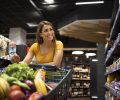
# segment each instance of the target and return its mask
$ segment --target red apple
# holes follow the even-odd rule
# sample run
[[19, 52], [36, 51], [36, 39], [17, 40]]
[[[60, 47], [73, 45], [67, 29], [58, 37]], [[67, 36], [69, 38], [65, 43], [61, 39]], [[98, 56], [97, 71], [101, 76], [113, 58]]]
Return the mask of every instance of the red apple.
[[14, 91], [10, 91], [8, 96], [8, 100], [26, 100], [26, 97], [24, 93], [20, 90], [12, 90]]
[[36, 92], [32, 93], [29, 97], [28, 100], [38, 100], [41, 96], [42, 98], [43, 94], [38, 92]]
[[16, 90], [21, 90], [21, 87], [17, 85], [12, 85], [10, 88], [9, 92]]

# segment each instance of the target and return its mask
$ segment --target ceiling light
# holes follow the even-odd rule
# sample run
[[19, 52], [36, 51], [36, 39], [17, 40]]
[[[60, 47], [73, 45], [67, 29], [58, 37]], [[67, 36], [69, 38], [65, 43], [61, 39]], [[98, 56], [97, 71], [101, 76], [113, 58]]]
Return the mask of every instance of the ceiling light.
[[54, 3], [54, 0], [43, 0], [47, 3], [50, 4]]
[[85, 53], [82, 51], [73, 51], [72, 54], [78, 54], [79, 55]]
[[92, 59], [93, 62], [97, 62], [99, 60], [97, 59]]
[[78, 5], [91, 4], [95, 4], [104, 3], [104, 1], [93, 1], [89, 2], [77, 2], [74, 4]]
[[38, 24], [32, 23], [25, 23], [30, 27], [34, 27], [38, 26]]
[[87, 53], [85, 54], [88, 59], [90, 56], [96, 56], [96, 53]]
[[106, 34], [106, 32], [99, 32], [101, 31], [97, 32], [99, 34]]
[[76, 61], [78, 61], [78, 57], [76, 55], [75, 60]]

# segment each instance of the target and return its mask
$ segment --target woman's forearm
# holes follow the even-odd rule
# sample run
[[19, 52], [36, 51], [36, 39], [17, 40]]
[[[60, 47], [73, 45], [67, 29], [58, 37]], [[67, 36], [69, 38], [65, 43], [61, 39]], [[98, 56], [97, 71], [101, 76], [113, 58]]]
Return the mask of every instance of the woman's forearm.
[[45, 63], [43, 64], [50, 65], [55, 65], [58, 69], [60, 66], [60, 64], [58, 63], [52, 62], [48, 62], [50, 63]]

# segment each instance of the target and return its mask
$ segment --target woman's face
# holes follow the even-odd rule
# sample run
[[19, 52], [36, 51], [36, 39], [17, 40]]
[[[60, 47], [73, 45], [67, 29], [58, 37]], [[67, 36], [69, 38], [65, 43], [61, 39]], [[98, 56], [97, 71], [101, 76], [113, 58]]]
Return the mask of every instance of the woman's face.
[[51, 40], [52, 42], [54, 35], [54, 31], [51, 25], [44, 25], [42, 29], [42, 35], [44, 40]]

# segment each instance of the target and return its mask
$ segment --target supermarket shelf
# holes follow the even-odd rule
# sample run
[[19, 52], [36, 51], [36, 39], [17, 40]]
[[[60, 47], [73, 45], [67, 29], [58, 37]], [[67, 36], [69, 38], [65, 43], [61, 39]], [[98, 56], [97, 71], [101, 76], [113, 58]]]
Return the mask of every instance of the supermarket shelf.
[[85, 81], [90, 81], [90, 79], [87, 79], [83, 78], [85, 79], [81, 78], [72, 78], [72, 80], [76, 80]]
[[[90, 97], [90, 95], [73, 95], [69, 97], [72, 98], [77, 98], [86, 97]], [[79, 98], [79, 100], [80, 100], [80, 99]], [[81, 100], [82, 100], [82, 99], [81, 98]]]
[[74, 72], [84, 73], [88, 73], [88, 71], [84, 71], [74, 70]]
[[108, 83], [106, 83], [105, 86], [114, 96], [117, 96], [117, 90], [116, 90], [108, 85]]
[[79, 65], [73, 66], [73, 71], [71, 85], [70, 97], [73, 98], [88, 97], [90, 96], [90, 89], [89, 84], [90, 86], [90, 81], [89, 74], [90, 76], [89, 68], [88, 64], [82, 66], [86, 66], [87, 65], [86, 69], [84, 69], [80, 66], [82, 65], [78, 66]]
[[90, 100], [90, 97], [88, 95], [87, 97], [83, 97], [73, 98], [68, 98], [68, 100]]
[[[109, 39], [111, 40], [115, 40], [119, 32], [119, 28], [120, 24], [119, 19], [120, 21], [120, 6], [117, 12], [115, 20], [113, 24], [113, 27], [111, 28], [110, 35]], [[107, 52], [109, 47], [109, 43], [106, 47], [105, 51], [105, 55]]]
[[89, 64], [87, 63], [79, 63], [73, 62], [72, 65], [78, 65], [89, 66]]
[[120, 91], [118, 91], [117, 94], [117, 98], [120, 99]]
[[89, 87], [73, 87], [73, 89], [79, 89], [77, 88], [82, 89], [89, 89]]
[[[119, 29], [120, 25], [120, 0], [115, 0], [115, 4], [114, 6], [115, 8], [113, 13], [114, 19], [112, 18], [111, 28], [109, 38], [110, 41], [108, 41], [112, 43], [111, 44], [110, 46], [108, 42], [108, 44], [105, 50], [106, 59], [105, 60], [106, 72], [105, 74], [107, 79], [106, 80], [107, 82], [111, 82], [111, 81], [114, 83], [110, 83], [110, 86], [109, 83], [107, 83], [105, 84], [106, 92], [106, 96], [105, 94], [106, 100], [120, 100], [120, 95], [119, 86], [117, 86], [117, 84], [116, 80], [118, 80], [119, 72], [118, 72], [120, 69], [119, 59], [120, 55], [120, 27]], [[113, 76], [115, 75], [115, 77], [111, 77]]]
[[108, 83], [106, 83], [105, 86], [109, 91], [110, 87]]
[[[111, 93], [115, 96], [118, 98], [116, 99], [120, 99], [120, 91], [115, 89], [111, 87], [110, 87], [108, 83], [105, 84], [106, 90], [107, 88], [110, 92]], [[109, 97], [108, 95], [107, 97]], [[108, 98], [107, 100], [109, 100]]]
[[112, 100], [112, 97], [108, 96], [107, 97], [106, 95], [105, 100]]
[[109, 56], [106, 57], [105, 64], [106, 66], [112, 64], [114, 59], [114, 56], [120, 56], [120, 43], [118, 42], [114, 44], [114, 46], [111, 51], [109, 55]]
[[117, 36], [119, 32], [120, 20], [119, 22], [120, 18], [120, 7], [119, 7], [117, 12], [115, 20], [112, 28], [110, 34], [110, 40], [113, 39], [115, 39]]
[[111, 87], [109, 88], [111, 89], [109, 89], [111, 93], [115, 96], [117, 96], [117, 90]]
[[105, 73], [105, 75], [107, 75], [120, 70], [120, 64], [118, 65], [113, 68], [112, 68]]

